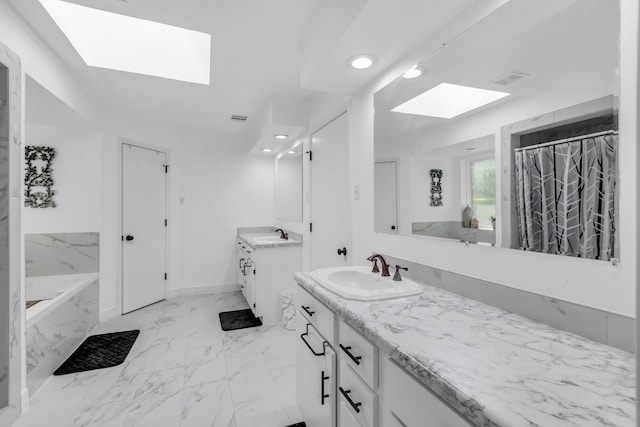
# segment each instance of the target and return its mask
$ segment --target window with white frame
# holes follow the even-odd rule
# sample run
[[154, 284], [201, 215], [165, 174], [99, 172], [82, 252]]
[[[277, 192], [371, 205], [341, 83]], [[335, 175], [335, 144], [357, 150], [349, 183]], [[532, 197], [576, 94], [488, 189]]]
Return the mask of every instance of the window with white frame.
[[473, 211], [473, 215], [478, 221], [478, 225], [480, 229], [493, 229], [492, 221], [496, 215], [496, 191], [495, 168], [495, 161], [493, 155], [489, 156], [470, 158], [463, 161], [463, 168], [466, 179], [462, 181], [466, 184], [463, 192], [466, 196], [463, 201], [464, 205], [469, 205]]

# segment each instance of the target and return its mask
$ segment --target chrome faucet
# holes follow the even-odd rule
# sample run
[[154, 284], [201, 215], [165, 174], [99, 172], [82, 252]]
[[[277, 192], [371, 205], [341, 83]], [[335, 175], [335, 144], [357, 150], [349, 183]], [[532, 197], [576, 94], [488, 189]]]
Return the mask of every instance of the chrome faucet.
[[278, 233], [280, 233], [280, 238], [284, 240], [288, 240], [288, 233], [286, 233], [283, 229], [279, 228], [274, 231]]
[[400, 270], [403, 270], [408, 271], [408, 268], [406, 267], [400, 267], [399, 265], [395, 265], [395, 270], [396, 270], [392, 280], [395, 281], [401, 281], [402, 279], [402, 278], [400, 274]]
[[372, 271], [373, 272], [378, 272], [376, 260], [379, 259], [381, 264], [382, 270], [381, 276], [386, 277], [390, 276], [388, 263], [385, 260], [382, 255], [378, 254], [372, 254], [371, 256], [366, 259], [369, 261], [374, 262], [374, 267]]

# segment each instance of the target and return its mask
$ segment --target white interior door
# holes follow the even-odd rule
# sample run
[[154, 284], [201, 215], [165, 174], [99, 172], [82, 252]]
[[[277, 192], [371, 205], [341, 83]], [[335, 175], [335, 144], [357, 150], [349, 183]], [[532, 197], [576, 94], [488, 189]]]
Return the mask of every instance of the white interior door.
[[[350, 196], [349, 157], [349, 143], [348, 114], [344, 113], [312, 135], [311, 142], [312, 159], [311, 164], [311, 220], [312, 226], [311, 239], [311, 269], [351, 265], [351, 219]], [[346, 255], [338, 254], [338, 250], [342, 251], [347, 250]]]
[[165, 299], [166, 289], [166, 153], [123, 143], [122, 148], [122, 312], [126, 313], [156, 302]]
[[375, 162], [374, 181], [375, 192], [374, 197], [375, 208], [374, 213], [374, 229], [376, 232], [393, 233], [398, 233], [397, 214], [397, 161], [388, 161], [386, 162]]

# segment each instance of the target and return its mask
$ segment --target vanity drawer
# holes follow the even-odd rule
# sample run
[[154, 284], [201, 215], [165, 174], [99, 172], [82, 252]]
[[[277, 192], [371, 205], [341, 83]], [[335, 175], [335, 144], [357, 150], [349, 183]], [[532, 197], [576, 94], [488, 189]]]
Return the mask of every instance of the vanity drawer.
[[378, 348], [340, 318], [338, 329], [338, 347], [336, 351], [339, 355], [340, 360], [347, 364], [373, 389], [377, 388], [378, 384]]
[[[353, 417], [364, 427], [377, 427], [378, 423], [378, 397], [360, 377], [352, 370], [350, 366], [343, 361], [340, 363], [338, 397], [339, 401], [338, 404], [348, 410]], [[342, 425], [341, 419], [338, 419], [338, 426]]]
[[296, 305], [297, 309], [303, 316], [310, 323], [318, 330], [329, 343], [335, 343], [335, 328], [334, 313], [320, 302], [303, 288], [299, 285], [296, 292]]
[[443, 402], [422, 384], [393, 362], [383, 357], [380, 366], [381, 371], [380, 388], [382, 427], [470, 427], [472, 424]]

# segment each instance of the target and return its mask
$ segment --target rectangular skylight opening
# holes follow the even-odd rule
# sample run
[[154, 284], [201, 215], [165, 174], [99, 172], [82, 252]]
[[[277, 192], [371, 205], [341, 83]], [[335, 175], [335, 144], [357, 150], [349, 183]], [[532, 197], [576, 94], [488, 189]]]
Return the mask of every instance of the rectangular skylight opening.
[[95, 9], [59, 0], [39, 0], [84, 61], [89, 66], [135, 73], [207, 85], [210, 83], [210, 60], [211, 36], [208, 34], [169, 25]]
[[496, 101], [510, 95], [509, 93], [476, 88], [446, 83], [442, 83], [433, 88], [415, 97], [392, 109], [393, 112], [396, 112], [449, 119]]

